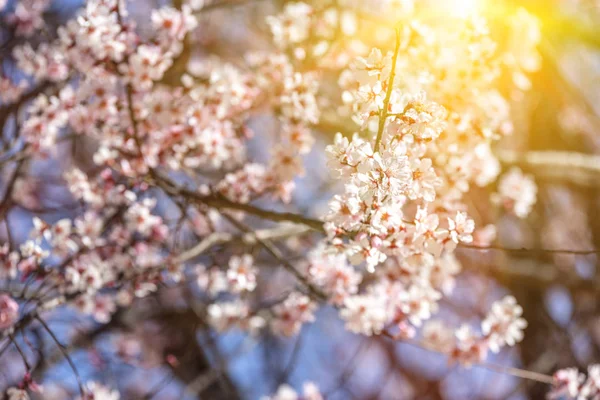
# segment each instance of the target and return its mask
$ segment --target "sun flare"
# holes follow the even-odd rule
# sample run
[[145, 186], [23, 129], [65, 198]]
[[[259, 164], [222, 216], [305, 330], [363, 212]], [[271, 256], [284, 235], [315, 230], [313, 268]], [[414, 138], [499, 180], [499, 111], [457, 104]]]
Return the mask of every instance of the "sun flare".
[[447, 2], [447, 6], [450, 12], [455, 15], [461, 17], [467, 17], [476, 14], [480, 9], [481, 4], [481, 0], [451, 0]]

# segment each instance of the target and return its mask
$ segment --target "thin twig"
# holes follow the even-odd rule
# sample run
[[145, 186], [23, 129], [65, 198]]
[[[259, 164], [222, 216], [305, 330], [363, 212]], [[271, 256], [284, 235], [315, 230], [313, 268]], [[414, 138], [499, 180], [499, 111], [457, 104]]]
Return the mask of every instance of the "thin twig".
[[383, 103], [383, 107], [380, 114], [378, 130], [375, 145], [373, 150], [378, 153], [389, 112], [389, 105], [396, 73], [396, 68], [397, 62], [400, 46], [400, 33], [399, 28], [396, 28], [396, 40], [394, 52], [392, 62], [390, 76], [387, 85], [387, 89], [386, 96]]
[[78, 371], [73, 361], [70, 356], [66, 351], [64, 346], [60, 342], [54, 333], [46, 323], [40, 316], [36, 316], [35, 319], [40, 322], [43, 327], [51, 337], [67, 361], [75, 376], [77, 381], [82, 398], [85, 396], [85, 391], [82, 380]]
[[227, 243], [238, 239], [248, 244], [252, 244], [256, 243], [256, 237], [263, 240], [270, 239], [278, 239], [287, 237], [300, 235], [309, 232], [309, 228], [303, 226], [294, 225], [290, 226], [280, 226], [273, 229], [269, 229], [259, 230], [239, 236], [224, 232], [215, 232], [207, 236], [195, 246], [185, 251], [175, 258], [175, 263], [182, 263], [190, 260], [202, 254], [207, 250], [215, 245]]
[[496, 372], [509, 375], [523, 379], [540, 382], [541, 383], [550, 384], [550, 385], [554, 383], [552, 376], [532, 371], [525, 370], [517, 368], [490, 363], [484, 363], [479, 365], [480, 367]]
[[534, 249], [526, 248], [511, 248], [500, 246], [495, 245], [485, 246], [480, 246], [465, 244], [460, 244], [459, 247], [465, 249], [483, 251], [495, 250], [510, 253], [536, 253], [559, 254], [585, 255], [600, 254], [600, 250], [596, 249], [592, 250], [581, 250], [559, 249], [549, 249], [543, 248], [539, 249], [535, 248]]
[[27, 372], [28, 372], [32, 369], [31, 368], [26, 356], [17, 342], [15, 337], [13, 334], [9, 334], [9, 338], [10, 340], [14, 345], [18, 352], [22, 358]]
[[[505, 366], [488, 362], [475, 363], [476, 366], [500, 373], [505, 374], [524, 379], [535, 381], [546, 384], [553, 384], [554, 381], [552, 376], [544, 374], [512, 367]], [[385, 329], [381, 334], [383, 336], [427, 351], [447, 356], [448, 355], [430, 347], [418, 341], [406, 339], [407, 340], [400, 339]]]
[[253, 233], [248, 227], [234, 218], [226, 214], [223, 214], [227, 220], [239, 229], [249, 234], [253, 235], [257, 243], [282, 264], [284, 268], [298, 279], [305, 287], [309, 289], [311, 293], [320, 300], [326, 300], [327, 296], [317, 287], [310, 282], [308, 280], [305, 276], [296, 269], [296, 267], [286, 260], [280, 250], [272, 243], [268, 240], [262, 239], [255, 235]]
[[176, 263], [183, 263], [192, 259], [200, 255], [210, 248], [218, 244], [230, 242], [234, 236], [228, 233], [220, 232], [216, 232], [209, 235], [195, 246], [188, 250], [182, 253], [178, 257], [174, 258]]

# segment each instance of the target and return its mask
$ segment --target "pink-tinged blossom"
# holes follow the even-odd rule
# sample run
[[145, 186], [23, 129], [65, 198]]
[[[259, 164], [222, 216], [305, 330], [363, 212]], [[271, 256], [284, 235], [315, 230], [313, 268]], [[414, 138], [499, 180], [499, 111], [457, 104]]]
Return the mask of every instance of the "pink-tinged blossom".
[[[196, 17], [192, 14], [192, 10], [188, 5], [184, 5], [180, 11], [172, 7], [164, 7], [157, 10], [153, 10], [151, 17], [153, 27], [159, 33], [159, 37], [163, 42], [164, 45], [172, 45], [181, 46], [181, 42], [187, 33], [193, 30], [198, 24]], [[176, 53], [182, 49], [175, 49]]]
[[[586, 382], [586, 375], [579, 372], [577, 368], [567, 368], [556, 371], [553, 377], [553, 387], [546, 397], [550, 400], [573, 400], [588, 399], [592, 397], [584, 397], [582, 392], [583, 386]], [[596, 370], [597, 366], [593, 368]]]
[[456, 243], [462, 242], [463, 243], [471, 243], [473, 240], [472, 232], [473, 233], [475, 227], [475, 223], [472, 219], [468, 218], [467, 214], [463, 212], [457, 212], [455, 218], [448, 218], [448, 223], [451, 239]]
[[132, 232], [136, 232], [142, 235], [147, 236], [151, 235], [156, 229], [160, 229], [162, 222], [162, 218], [151, 213], [151, 210], [156, 206], [156, 199], [145, 199], [141, 202], [132, 204], [125, 214], [125, 218], [127, 222], [127, 226]]
[[38, 95], [28, 109], [29, 117], [24, 123], [22, 129], [25, 140], [36, 150], [47, 149], [54, 145], [60, 129], [66, 126], [68, 119], [68, 111], [72, 105], [74, 92], [68, 87], [60, 91], [59, 96], [54, 96], [48, 97], [44, 94]]
[[513, 212], [518, 218], [525, 218], [531, 211], [537, 199], [537, 186], [531, 176], [522, 174], [521, 170], [515, 167], [502, 176], [498, 185], [498, 192], [494, 198], [509, 211]]
[[50, 226], [39, 218], [34, 216], [33, 220], [33, 230], [31, 233], [31, 238], [38, 241], [42, 240], [43, 238], [50, 239], [51, 235]]
[[255, 196], [262, 193], [268, 186], [268, 179], [267, 172], [264, 166], [259, 164], [249, 164], [244, 165], [244, 168], [234, 173], [227, 174], [223, 180], [217, 184], [217, 190], [231, 200], [243, 203], [247, 203]]
[[102, 323], [104, 324], [109, 322], [113, 313], [116, 311], [116, 305], [113, 296], [97, 294], [95, 295], [82, 295], [77, 297], [74, 304], [77, 310], [84, 314], [91, 315], [98, 323]]
[[308, 127], [304, 125], [300, 124], [295, 124], [285, 123], [282, 127], [282, 135], [291, 147], [297, 150], [299, 154], [304, 154], [309, 153], [312, 148], [315, 141], [314, 137]]
[[356, 92], [357, 116], [357, 120], [358, 122], [362, 121], [362, 127], [364, 127], [372, 115], [376, 115], [378, 111], [382, 109], [384, 105], [384, 101], [386, 96], [386, 92], [381, 82], [378, 81], [373, 84], [369, 84], [361, 85]]
[[[391, 100], [391, 102], [397, 109], [391, 112], [397, 115], [396, 120], [389, 125], [388, 134], [392, 138], [398, 137], [410, 144], [417, 143], [429, 142], [437, 139], [445, 129], [447, 125], [445, 121], [447, 114], [446, 110], [437, 103], [427, 100], [426, 92], [422, 91], [413, 96], [405, 94], [400, 98]], [[399, 96], [397, 91], [392, 93]]]
[[386, 302], [385, 296], [380, 294], [370, 293], [372, 294], [358, 295], [347, 297], [340, 311], [340, 315], [346, 324], [346, 328], [352, 332], [370, 336], [374, 334], [379, 334], [384, 328], [390, 317]]
[[8, 394], [7, 400], [30, 400], [30, 397], [27, 391], [23, 389], [21, 389], [14, 387], [12, 387], [7, 390], [7, 396]]
[[308, 277], [313, 283], [321, 288], [331, 298], [331, 302], [337, 305], [342, 305], [348, 296], [356, 294], [358, 290], [358, 286], [362, 280], [362, 275], [353, 268], [348, 262], [347, 258], [342, 254], [327, 253], [323, 248], [317, 248], [310, 253], [308, 257]]
[[12, 199], [19, 204], [27, 208], [34, 209], [39, 208], [40, 204], [40, 199], [36, 196], [39, 189], [39, 183], [32, 179], [18, 178], [15, 182], [13, 191], [12, 192]]
[[249, 312], [247, 305], [241, 301], [237, 301], [216, 303], [209, 305], [208, 310], [208, 320], [210, 325], [217, 331], [224, 331], [230, 329], [237, 324], [241, 320], [247, 317]]
[[308, 74], [302, 74], [297, 72], [284, 78], [284, 91], [280, 98], [281, 111], [283, 116], [293, 122], [301, 122], [314, 124], [318, 122], [320, 114], [315, 95], [318, 88], [318, 81]]
[[357, 57], [354, 61], [352, 66], [355, 78], [361, 85], [378, 82], [386, 81], [388, 79], [392, 69], [392, 57], [391, 53], [383, 55], [380, 49], [373, 48], [367, 58]]
[[273, 307], [273, 319], [271, 322], [271, 328], [274, 333], [285, 336], [292, 336], [297, 334], [300, 330], [303, 324], [315, 321], [314, 312], [318, 306], [309, 297], [297, 292], [293, 292], [280, 304]]
[[493, 303], [490, 311], [482, 323], [482, 332], [487, 338], [488, 345], [491, 351], [498, 352], [500, 348], [506, 345], [513, 346], [522, 340], [524, 335], [523, 331], [527, 325], [526, 321], [521, 317], [523, 310], [516, 302], [515, 298], [511, 296], [507, 296], [501, 300]]
[[112, 314], [116, 311], [116, 305], [114, 300], [112, 296], [108, 295], [96, 295], [93, 301], [93, 308], [91, 314], [96, 321], [100, 323], [108, 323], [111, 319]]
[[141, 90], [147, 90], [151, 89], [155, 81], [160, 80], [165, 72], [172, 64], [172, 59], [164, 56], [164, 52], [157, 46], [147, 45], [142, 45], [137, 48], [135, 53], [129, 57], [128, 64], [120, 64], [120, 70], [125, 76], [128, 82], [133, 86]]
[[83, 397], [79, 396], [76, 400], [120, 400], [120, 395], [117, 391], [112, 389], [97, 382], [87, 382], [85, 385], [85, 393]]
[[90, 211], [87, 211], [82, 217], [75, 219], [74, 223], [76, 232], [79, 236], [83, 246], [92, 248], [103, 244], [104, 240], [100, 237], [104, 224], [104, 222], [100, 215]]
[[414, 241], [418, 240], [423, 242], [424, 247], [434, 246], [441, 234], [439, 228], [439, 216], [434, 213], [428, 213], [426, 208], [419, 207], [415, 215], [414, 222], [415, 220]]
[[[341, 133], [337, 133], [334, 138], [334, 142], [326, 147], [325, 152], [328, 161], [327, 165], [331, 171], [331, 174], [337, 178], [346, 177], [350, 177], [356, 171], [356, 167], [360, 160], [353, 160], [355, 137], [352, 141], [352, 146], [348, 138], [341, 135]], [[360, 139], [356, 137], [356, 141], [360, 141]]]
[[355, 265], [358, 265], [365, 262], [367, 271], [374, 272], [376, 266], [387, 259], [386, 255], [380, 248], [383, 242], [380, 238], [376, 236], [370, 237], [366, 234], [362, 234], [352, 241], [347, 251], [349, 260]]
[[106, 262], [101, 259], [97, 253], [94, 252], [82, 255], [75, 260], [66, 268], [65, 275], [68, 290], [71, 292], [76, 292], [80, 291], [92, 294], [101, 288], [107, 282], [111, 280], [112, 276], [112, 272]]
[[229, 260], [228, 269], [226, 274], [228, 285], [233, 293], [238, 293], [246, 291], [251, 292], [256, 288], [256, 276], [258, 271], [256, 267], [254, 267], [254, 260], [252, 256], [248, 254], [245, 254], [241, 256], [234, 256]]
[[455, 331], [456, 345], [451, 353], [451, 360], [458, 362], [463, 365], [468, 367], [480, 363], [486, 359], [488, 352], [488, 347], [486, 342], [482, 340], [473, 330], [469, 325], [463, 325]]
[[237, 300], [226, 302], [219, 302], [208, 305], [208, 321], [211, 327], [220, 332], [234, 328], [238, 328], [247, 331], [251, 334], [255, 334], [265, 326], [265, 321], [260, 315], [251, 315], [248, 305], [241, 300]]
[[580, 397], [586, 398], [590, 398], [594, 399], [600, 397], [600, 365], [596, 364], [588, 366], [587, 375], [587, 379], [583, 385], [580, 390]]
[[[23, 260], [19, 264], [19, 269], [23, 272], [31, 272], [28, 268], [34, 268], [50, 255], [49, 251], [45, 250], [37, 243], [31, 240], [22, 243], [19, 249]], [[28, 267], [25, 267], [25, 264], [32, 264]]]
[[10, 251], [10, 247], [8, 243], [7, 243], [0, 247], [0, 279], [13, 279], [17, 276], [18, 268], [18, 264], [21, 258], [19, 253], [15, 251]]
[[285, 181], [292, 180], [297, 176], [304, 176], [304, 170], [303, 161], [296, 149], [290, 146], [278, 146], [273, 151], [273, 156], [270, 168], [272, 172], [278, 180]]
[[207, 268], [203, 265], [196, 266], [197, 279], [197, 283], [199, 287], [213, 297], [222, 292], [226, 292], [229, 286], [226, 274], [217, 267]]
[[404, 288], [395, 294], [392, 300], [392, 304], [394, 304], [396, 309], [396, 313], [400, 312], [400, 316], [407, 316], [408, 321], [413, 325], [419, 327], [423, 321], [429, 319], [433, 313], [437, 312], [437, 301], [441, 298], [441, 294], [428, 285], [413, 284], [408, 290]]
[[478, 229], [473, 232], [473, 246], [484, 247], [489, 246], [493, 243], [496, 238], [497, 234], [497, 229], [495, 225], [490, 224]]
[[31, 234], [31, 238], [39, 242], [40, 241], [45, 238], [50, 244], [54, 246], [57, 252], [61, 253], [65, 253], [69, 251], [73, 251], [77, 249], [77, 245], [70, 237], [72, 230], [72, 220], [66, 218], [58, 221], [53, 225], [48, 224], [37, 217], [33, 217], [34, 228]]
[[17, 84], [13, 83], [10, 79], [2, 76], [0, 76], [0, 102], [5, 104], [9, 104], [14, 102], [20, 98], [27, 88], [28, 85], [25, 81], [21, 81]]
[[17, 302], [11, 297], [5, 294], [0, 294], [0, 330], [8, 329], [17, 321], [19, 314], [19, 306]]
[[[29, 37], [44, 26], [43, 14], [50, 5], [50, 0], [18, 0], [14, 11], [7, 19], [8, 23], [15, 26], [15, 35]], [[4, 7], [2, 6], [0, 10]]]
[[475, 330], [471, 326], [464, 324], [454, 331], [441, 321], [436, 320], [428, 321], [425, 325], [422, 336], [423, 345], [427, 348], [447, 354], [452, 362], [457, 362], [469, 366], [483, 362], [486, 358], [489, 351], [496, 353], [504, 346], [514, 346], [523, 339], [523, 330], [527, 325], [525, 320], [521, 318], [522, 309], [512, 296], [507, 296], [501, 300], [493, 303], [488, 315], [481, 323], [481, 333]]
[[412, 181], [408, 195], [412, 200], [422, 198], [428, 202], [434, 202], [436, 195], [436, 188], [441, 185], [441, 181], [436, 174], [432, 166], [432, 160], [428, 158], [422, 159], [415, 159], [411, 161]]
[[122, 61], [126, 52], [132, 44], [131, 38], [122, 28], [118, 21], [117, 8], [119, 6], [119, 12], [122, 17], [127, 15], [124, 3], [112, 0], [107, 0], [87, 3], [84, 12], [75, 20], [58, 30], [61, 42], [78, 68], [85, 71], [93, 65], [94, 61], [109, 58], [117, 62]]
[[423, 343], [426, 348], [446, 354], [450, 353], [454, 347], [456, 342], [454, 331], [450, 328], [441, 320], [430, 320], [424, 324], [422, 332], [422, 339]]
[[271, 30], [275, 42], [279, 47], [284, 48], [290, 45], [299, 43], [307, 39], [310, 33], [311, 17], [313, 10], [311, 6], [303, 2], [287, 3], [282, 13], [276, 16], [271, 16], [267, 17], [267, 22]]
[[363, 214], [363, 203], [359, 197], [354, 186], [347, 186], [345, 194], [337, 195], [333, 197], [329, 204], [329, 213], [326, 217], [326, 220], [331, 223], [330, 227], [336, 229], [340, 228], [347, 231], [353, 231], [359, 227], [364, 217]]
[[96, 206], [100, 206], [104, 204], [103, 200], [97, 189], [92, 184], [88, 176], [79, 169], [74, 168], [65, 173], [64, 177], [67, 182], [69, 189], [75, 198], [86, 202]]

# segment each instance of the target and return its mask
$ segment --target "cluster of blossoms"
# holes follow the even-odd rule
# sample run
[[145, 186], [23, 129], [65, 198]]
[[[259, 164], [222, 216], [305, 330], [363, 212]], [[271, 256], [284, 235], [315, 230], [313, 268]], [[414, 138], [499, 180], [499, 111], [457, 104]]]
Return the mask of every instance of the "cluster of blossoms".
[[[43, 13], [50, 7], [50, 0], [18, 0], [14, 6], [14, 11], [5, 17], [7, 25], [14, 29], [17, 35], [26, 37], [30, 37], [42, 28], [45, 24], [43, 17]], [[8, 2], [7, 0], [2, 0], [0, 3], [0, 13], [7, 6]]]
[[304, 323], [315, 321], [314, 312], [316, 305], [309, 297], [293, 291], [281, 304], [276, 305], [273, 309], [274, 318], [272, 319], [271, 326], [272, 330], [277, 334], [287, 336], [291, 336], [297, 334]]
[[270, 328], [276, 335], [289, 336], [296, 335], [304, 324], [315, 320], [314, 311], [318, 305], [307, 296], [297, 292], [292, 292], [279, 303], [267, 310], [251, 309], [247, 303], [240, 299], [228, 301], [215, 302], [208, 307], [208, 321], [212, 327], [219, 331], [235, 328], [244, 330], [254, 334], [267, 325], [267, 319], [270, 323]]
[[600, 398], [600, 365], [597, 364], [588, 366], [587, 376], [576, 369], [578, 368], [569, 368], [557, 371], [554, 375], [554, 381], [552, 390], [547, 397], [550, 400], [588, 400]]
[[[354, 112], [354, 120], [363, 130], [349, 138], [338, 134], [333, 145], [327, 147], [328, 165], [344, 186], [344, 192], [331, 200], [325, 226], [328, 237], [323, 252], [336, 255], [332, 263], [345, 272], [337, 273], [334, 285], [346, 289], [334, 299], [341, 308], [340, 314], [351, 331], [368, 335], [378, 334], [395, 326], [399, 329], [398, 337], [413, 337], [418, 327], [435, 313], [442, 295], [450, 292], [460, 265], [453, 253], [458, 244], [472, 244], [475, 235], [481, 237], [467, 213], [468, 207], [461, 199], [471, 186], [483, 187], [492, 183], [500, 174], [500, 165], [491, 152], [493, 142], [512, 132], [509, 102], [495, 89], [503, 71], [533, 70], [532, 62], [525, 69], [520, 62], [506, 63], [510, 49], [499, 49], [483, 19], [474, 17], [461, 21], [460, 29], [448, 30], [444, 24], [436, 26], [415, 20], [397, 32], [395, 52], [384, 53], [374, 48], [366, 58], [358, 57], [349, 70], [342, 74], [340, 84], [347, 89], [342, 98]], [[507, 344], [512, 345], [521, 339], [524, 322], [520, 317], [520, 308], [510, 298], [493, 306], [490, 316], [482, 324], [483, 337], [479, 338], [466, 327], [457, 331], [456, 356], [467, 363], [469, 356], [462, 355], [481, 347], [482, 355], [473, 358], [480, 362], [488, 348], [494, 351]], [[530, 211], [536, 196], [535, 183], [514, 169], [501, 180], [497, 196], [508, 209], [523, 218]], [[344, 256], [356, 267], [362, 266], [376, 276], [357, 293], [355, 273], [344, 268]], [[520, 10], [513, 23], [523, 28], [536, 29], [535, 20], [523, 18]]]
[[[74, 168], [65, 177], [75, 198], [86, 202], [88, 209], [80, 216], [73, 219], [63, 219], [51, 224], [34, 217], [34, 228], [31, 234], [31, 240], [24, 243], [19, 250], [8, 253], [4, 257], [11, 260], [12, 269], [7, 273], [15, 275], [20, 272], [25, 277], [39, 270], [55, 265], [48, 279], [66, 296], [75, 298], [74, 305], [83, 312], [92, 315], [98, 322], [107, 322], [118, 305], [127, 306], [133, 298], [146, 296], [156, 289], [156, 283], [164, 277], [161, 273], [161, 267], [166, 262], [161, 247], [168, 235], [168, 228], [160, 217], [151, 213], [156, 200], [147, 198], [139, 199], [135, 193], [122, 184], [115, 181], [115, 175], [109, 170], [104, 170], [95, 181], [90, 181], [87, 175]], [[52, 252], [41, 250], [44, 240], [51, 246]], [[60, 257], [58, 263], [50, 262], [51, 256]], [[111, 295], [105, 291], [109, 287]]]
[[[178, 282], [181, 278], [181, 263], [166, 257], [162, 250], [170, 231], [160, 216], [151, 214], [157, 202], [144, 194], [148, 187], [145, 176], [158, 168], [191, 173], [198, 168], [209, 170], [234, 170], [213, 185], [201, 185], [205, 193], [217, 193], [243, 204], [267, 193], [289, 202], [295, 176], [303, 172], [301, 156], [309, 152], [314, 141], [308, 127], [318, 121], [315, 79], [297, 72], [285, 54], [251, 54], [248, 59], [252, 71], [244, 71], [229, 64], [207, 62], [206, 66], [183, 77], [183, 87], [170, 88], [159, 82], [182, 50], [185, 36], [198, 25], [190, 7], [184, 4], [181, 9], [165, 7], [152, 11], [151, 23], [156, 35], [149, 38], [142, 37], [127, 14], [125, 2], [114, 0], [88, 2], [78, 17], [58, 29], [58, 39], [34, 48], [27, 42], [14, 48], [13, 55], [18, 68], [37, 82], [66, 82], [56, 95], [39, 94], [26, 109], [27, 118], [21, 129], [29, 153], [45, 155], [53, 152], [65, 129], [93, 138], [99, 143], [92, 160], [102, 171], [93, 177], [75, 168], [68, 171], [64, 177], [75, 199], [85, 204], [86, 212], [72, 220], [66, 219], [50, 224], [35, 218], [32, 240], [2, 256], [8, 261], [2, 267], [3, 276], [14, 278], [20, 273], [25, 277], [53, 265], [58, 269], [50, 274], [50, 279], [80, 310], [105, 323], [118, 305], [125, 306], [134, 298], [149, 295], [165, 277]], [[253, 107], [262, 106], [268, 101], [280, 119], [282, 133], [269, 165], [246, 162], [245, 143], [253, 134], [243, 123]], [[211, 291], [239, 294], [253, 291], [256, 285], [256, 272], [248, 256], [230, 260], [230, 269], [222, 275], [214, 271], [197, 279], [211, 282]], [[8, 103], [17, 99], [22, 91], [3, 78], [2, 85], [12, 89], [2, 99]], [[202, 210], [198, 219], [207, 221], [208, 210]], [[203, 234], [208, 234], [215, 228], [209, 222]], [[42, 250], [45, 241], [53, 251]], [[63, 257], [61, 262], [54, 262], [54, 256]]]
[[295, 60], [308, 64], [328, 64], [341, 65], [348, 60], [344, 50], [335, 55], [334, 60], [326, 60], [328, 54], [333, 53], [335, 40], [343, 37], [350, 38], [357, 32], [357, 16], [353, 8], [352, 0], [326, 0], [310, 4], [303, 2], [288, 2], [280, 15], [266, 17], [276, 45], [292, 54]]
[[[17, 387], [11, 387], [7, 389], [6, 394], [6, 400], [30, 400], [29, 392], [38, 393], [44, 393], [44, 388], [33, 381], [31, 375], [28, 371], [24, 377], [22, 383]], [[4, 400], [2, 393], [0, 393], [0, 399]]]
[[[328, 165], [343, 191], [331, 199], [324, 221], [325, 237], [294, 270], [305, 289], [295, 288], [267, 306], [256, 302], [260, 279], [258, 260], [245, 248], [226, 258], [214, 258], [207, 265], [174, 254], [176, 232], [162, 215], [152, 186], [171, 196], [183, 219], [191, 215], [191, 230], [200, 240], [225, 230], [225, 220], [239, 222], [243, 217], [218, 210], [218, 202], [242, 206], [267, 196], [290, 203], [296, 177], [304, 175], [303, 158], [316, 143], [310, 129], [320, 120], [319, 73], [310, 70], [311, 61], [330, 52], [332, 39], [356, 30], [356, 14], [341, 9], [346, 2], [325, 1], [317, 8], [303, 2], [286, 3], [282, 14], [267, 18], [278, 51], [247, 53], [245, 68], [210, 59], [183, 75], [180, 86], [170, 87], [162, 80], [184, 50], [186, 37], [197, 27], [197, 3], [151, 11], [152, 36], [144, 38], [128, 15], [124, 0], [89, 0], [79, 15], [58, 30], [58, 38], [35, 48], [29, 43], [19, 44], [12, 51], [17, 68], [30, 79], [20, 84], [0, 75], [0, 102], [10, 105], [21, 97], [30, 83], [60, 83], [53, 94], [40, 93], [25, 107], [22, 133], [24, 152], [32, 157], [54, 155], [67, 132], [94, 140], [94, 173], [72, 167], [62, 176], [82, 212], [75, 217], [49, 222], [34, 217], [31, 237], [17, 248], [6, 245], [0, 249], [0, 279], [40, 277], [57, 292], [54, 304], [68, 302], [99, 323], [108, 323], [116, 310], [156, 291], [163, 282], [181, 283], [187, 276], [184, 266], [194, 263], [191, 275], [207, 300], [207, 323], [217, 331], [239, 328], [253, 334], [264, 328], [284, 337], [298, 334], [304, 324], [314, 322], [320, 294], [340, 315], [349, 331], [367, 336], [383, 334], [399, 339], [414, 338], [422, 326], [423, 345], [467, 365], [484, 361], [486, 354], [521, 341], [526, 323], [513, 296], [494, 303], [479, 332], [466, 325], [454, 330], [430, 318], [438, 311], [440, 298], [451, 293], [462, 266], [453, 251], [461, 244], [489, 243], [495, 232], [491, 224], [477, 231], [464, 197], [471, 187], [488, 187], [500, 176], [501, 166], [491, 150], [495, 142], [511, 133], [510, 103], [497, 88], [498, 81], [507, 73], [521, 91], [529, 87], [526, 74], [539, 68], [539, 59], [535, 48], [539, 39], [537, 21], [521, 9], [511, 21], [511, 32], [527, 40], [508, 40], [504, 49], [495, 42], [485, 20], [473, 17], [449, 28], [455, 21], [433, 24], [414, 18], [398, 31], [396, 51], [385, 54], [378, 48], [354, 60], [338, 81], [344, 91], [339, 111], [349, 113], [361, 130], [350, 137], [339, 134], [326, 150]], [[516, 168], [502, 177], [492, 200], [520, 218], [528, 216], [536, 200], [536, 184]], [[276, 119], [278, 136], [271, 139], [270, 160], [264, 164], [248, 160], [246, 143], [255, 135], [246, 123], [254, 111], [267, 109]], [[20, 0], [9, 20], [18, 35], [27, 37], [40, 28], [40, 19], [49, 1]], [[11, 297], [0, 293], [0, 331], [12, 327], [19, 318], [19, 304]], [[288, 386], [282, 386], [270, 400], [322, 400], [316, 385], [306, 384], [302, 396]], [[92, 382], [81, 399], [119, 400], [119, 393]], [[355, 47], [344, 54], [333, 52], [334, 65], [341, 65], [358, 51]], [[9, 389], [9, 399], [28, 398], [26, 387]], [[399, 1], [405, 14], [419, 11], [412, 1]], [[194, 190], [174, 183], [181, 181], [195, 183]], [[577, 375], [577, 390], [589, 390]]]
[[312, 283], [321, 288], [333, 304], [338, 305], [342, 305], [347, 297], [357, 293], [358, 287], [362, 280], [362, 275], [350, 265], [346, 257], [342, 254], [335, 254], [330, 252], [326, 252], [320, 247], [313, 250], [308, 256], [308, 263], [306, 273]]
[[501, 300], [493, 303], [489, 312], [481, 324], [479, 333], [467, 325], [463, 325], [455, 331], [447, 326], [442, 321], [436, 320], [428, 321], [424, 327], [422, 338], [423, 343], [426, 347], [448, 355], [451, 360], [459, 362], [466, 366], [482, 362], [490, 351], [497, 354], [503, 346], [513, 346], [523, 339], [523, 331], [527, 325], [526, 321], [521, 317], [522, 309], [516, 302], [515, 298], [510, 295]]
[[23, 94], [27, 88], [27, 83], [23, 80], [18, 83], [14, 83], [10, 78], [5, 77], [0, 74], [0, 103], [4, 103], [8, 104], [12, 103], [20, 98]]
[[245, 161], [244, 141], [252, 135], [242, 124], [248, 112], [266, 97], [273, 98], [272, 106], [280, 112], [284, 142], [273, 150], [273, 161], [270, 167], [250, 164], [229, 175], [217, 186], [218, 190], [233, 198], [240, 192], [258, 195], [270, 190], [284, 198], [289, 198], [290, 183], [294, 176], [302, 172], [302, 163], [298, 156], [309, 151], [312, 145], [312, 138], [306, 124], [316, 123], [318, 116], [315, 97], [315, 80], [296, 72], [285, 55], [255, 54], [251, 59], [256, 71], [250, 74], [228, 64], [206, 66], [195, 75], [184, 75], [185, 86], [174, 90], [157, 84], [180, 53], [184, 36], [198, 25], [189, 7], [185, 6], [180, 10], [168, 7], [153, 11], [151, 20], [158, 37], [146, 41], [136, 33], [134, 23], [126, 18], [125, 2], [107, 1], [89, 3], [82, 14], [59, 31], [59, 40], [34, 50], [29, 44], [16, 47], [13, 53], [20, 69], [38, 80], [65, 80], [68, 72], [83, 76], [75, 89], [70, 83], [55, 96], [40, 95], [28, 110], [29, 117], [24, 128], [26, 140], [36, 150], [49, 150], [56, 144], [60, 130], [68, 126], [76, 133], [84, 133], [98, 140], [99, 146], [94, 157], [96, 164], [109, 166], [128, 176], [144, 175], [151, 168], [162, 166], [175, 170], [189, 170], [195, 168], [232, 169]]
[[294, 188], [293, 178], [304, 174], [302, 156], [310, 152], [314, 142], [309, 126], [317, 122], [319, 115], [315, 96], [317, 88], [314, 77], [296, 72], [287, 57], [282, 54], [274, 55], [263, 53], [253, 53], [248, 55], [248, 62], [254, 71], [254, 84], [259, 93], [272, 99], [273, 106], [277, 111], [280, 127], [280, 135], [271, 151], [271, 160], [268, 165], [248, 163], [241, 168], [226, 175], [223, 180], [216, 185], [216, 190], [232, 200], [245, 203], [265, 194], [269, 194], [274, 198], [289, 202]]

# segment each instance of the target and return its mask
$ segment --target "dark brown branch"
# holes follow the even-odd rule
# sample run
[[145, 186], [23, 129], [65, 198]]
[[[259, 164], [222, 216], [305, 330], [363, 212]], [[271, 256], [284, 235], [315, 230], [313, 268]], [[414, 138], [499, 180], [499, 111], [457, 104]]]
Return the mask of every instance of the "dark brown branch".
[[[199, 203], [222, 210], [226, 209], [246, 212], [251, 215], [261, 218], [277, 222], [290, 222], [307, 226], [316, 231], [321, 233], [325, 233], [324, 222], [319, 220], [288, 212], [279, 212], [267, 210], [248, 204], [238, 203], [234, 202], [219, 194], [202, 195], [191, 190], [179, 186], [167, 178], [155, 174], [158, 186], [171, 195], [183, 196], [195, 203]], [[459, 244], [459, 248], [481, 251], [495, 250], [513, 253], [561, 254], [585, 255], [600, 254], [600, 250], [596, 249], [590, 250], [548, 249], [509, 248], [495, 245], [489, 246], [479, 246], [464, 244]]]

